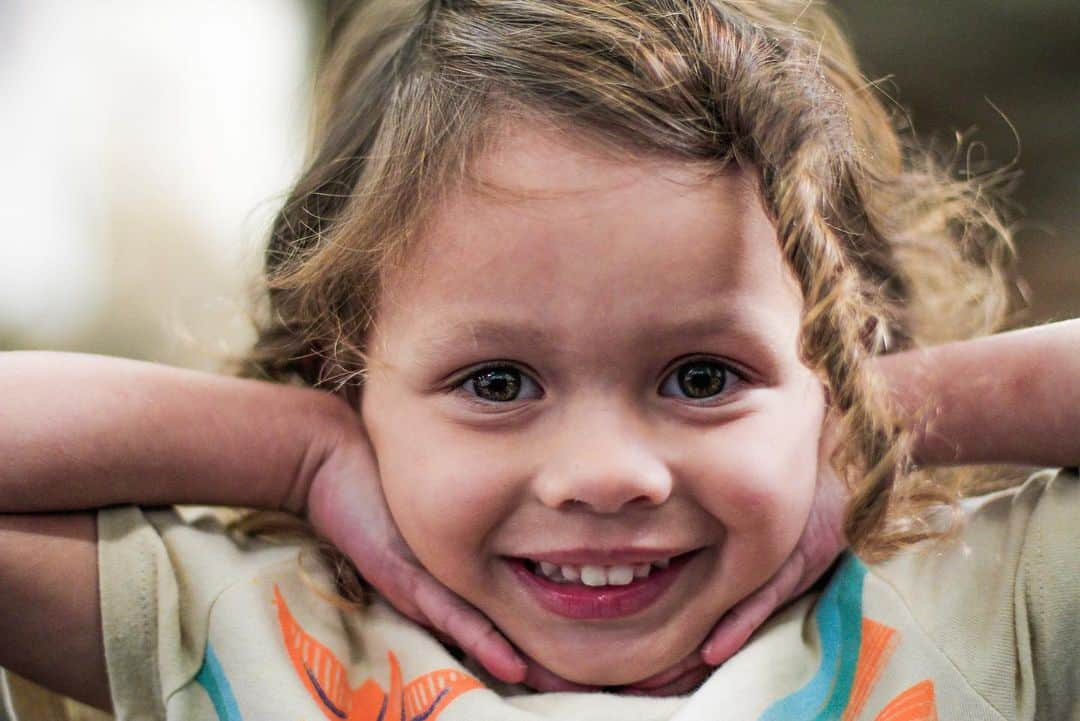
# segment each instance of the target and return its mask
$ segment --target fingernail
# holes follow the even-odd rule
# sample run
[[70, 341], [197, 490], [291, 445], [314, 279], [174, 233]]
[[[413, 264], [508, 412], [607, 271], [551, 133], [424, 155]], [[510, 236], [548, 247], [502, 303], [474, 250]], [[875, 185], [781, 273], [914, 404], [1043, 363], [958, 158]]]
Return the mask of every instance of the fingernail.
[[701, 651], [701, 656], [704, 663], [710, 666], [714, 666], [719, 665], [713, 660], [714, 648], [712, 645], [705, 645]]

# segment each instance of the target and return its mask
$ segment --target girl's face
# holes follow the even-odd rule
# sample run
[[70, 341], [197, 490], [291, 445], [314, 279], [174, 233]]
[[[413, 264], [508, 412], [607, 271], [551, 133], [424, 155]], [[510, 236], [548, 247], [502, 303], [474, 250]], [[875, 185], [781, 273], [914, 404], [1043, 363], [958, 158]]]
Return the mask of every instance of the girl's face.
[[480, 188], [454, 193], [433, 217], [407, 268], [390, 275], [369, 345], [370, 363], [361, 410], [377, 456], [386, 499], [400, 530], [417, 557], [435, 577], [487, 615], [521, 650], [562, 677], [585, 684], [625, 684], [643, 679], [692, 654], [724, 612], [769, 578], [792, 551], [807, 518], [815, 486], [824, 402], [822, 387], [796, 354], [802, 301], [754, 187], [753, 175], [740, 170], [708, 181], [687, 164], [637, 159], [614, 161], [555, 131], [517, 126], [476, 165]]

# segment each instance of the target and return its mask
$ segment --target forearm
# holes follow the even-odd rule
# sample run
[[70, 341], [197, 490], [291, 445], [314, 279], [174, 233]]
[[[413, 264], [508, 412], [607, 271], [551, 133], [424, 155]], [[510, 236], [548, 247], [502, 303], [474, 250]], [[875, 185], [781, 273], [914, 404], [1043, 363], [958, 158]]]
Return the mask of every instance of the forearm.
[[15, 352], [0, 354], [0, 512], [12, 513], [86, 509], [121, 503], [155, 504], [188, 503], [302, 510], [308, 482], [347, 417], [348, 409], [338, 400], [322, 392], [190, 371], [135, 361], [75, 354]]
[[1080, 320], [1072, 320], [933, 348], [881, 357], [878, 364], [898, 403], [916, 432], [914, 454], [919, 462], [928, 465], [1003, 463], [1051, 466], [1074, 466], [1080, 463]]

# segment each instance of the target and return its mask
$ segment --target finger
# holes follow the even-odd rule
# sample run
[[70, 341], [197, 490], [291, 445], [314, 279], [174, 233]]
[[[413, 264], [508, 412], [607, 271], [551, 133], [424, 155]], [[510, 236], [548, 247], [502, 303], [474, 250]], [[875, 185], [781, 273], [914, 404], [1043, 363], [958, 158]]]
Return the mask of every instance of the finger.
[[712, 668], [699, 663], [696, 667], [687, 670], [664, 685], [648, 689], [641, 689], [634, 686], [624, 687], [622, 692], [631, 695], [654, 696], [668, 696], [686, 694], [695, 690], [705, 681], [712, 672]]
[[702, 660], [699, 654], [691, 654], [670, 668], [636, 683], [625, 686], [626, 689], [645, 690], [659, 688], [668, 684], [685, 674], [689, 669], [702, 667]]
[[524, 683], [533, 689], [542, 692], [587, 692], [597, 690], [597, 686], [586, 686], [569, 681], [555, 674], [531, 659], [527, 659], [527, 673]]
[[702, 648], [701, 657], [706, 664], [717, 667], [743, 647], [750, 636], [763, 622], [771, 610], [771, 605], [758, 600], [748, 603], [744, 603], [732, 609], [721, 619], [710, 638]]
[[386, 600], [399, 612], [421, 625], [426, 626], [432, 625], [415, 602], [415, 592], [421, 573], [416, 567], [392, 556], [376, 552], [369, 552], [364, 559], [363, 565], [357, 564], [357, 569], [362, 577], [376, 589], [382, 597]]
[[500, 680], [509, 683], [520, 683], [525, 679], [527, 668], [525, 662], [485, 616], [426, 574], [418, 574], [415, 581], [414, 598], [421, 612], [435, 628], [451, 637], [464, 651], [475, 659], [490, 673]]
[[438, 635], [449, 639], [473, 657], [493, 676], [508, 683], [519, 683], [524, 679], [526, 671], [525, 662], [515, 653], [513, 648], [494, 628], [486, 618], [423, 571], [392, 556], [369, 554], [365, 561], [366, 578], [395, 609], [421, 625], [434, 628]]
[[701, 656], [705, 663], [712, 666], [720, 665], [741, 649], [753, 633], [759, 628], [778, 606], [790, 599], [803, 573], [804, 562], [800, 553], [794, 553], [774, 576], [761, 588], [729, 610], [719, 622], [702, 648]]

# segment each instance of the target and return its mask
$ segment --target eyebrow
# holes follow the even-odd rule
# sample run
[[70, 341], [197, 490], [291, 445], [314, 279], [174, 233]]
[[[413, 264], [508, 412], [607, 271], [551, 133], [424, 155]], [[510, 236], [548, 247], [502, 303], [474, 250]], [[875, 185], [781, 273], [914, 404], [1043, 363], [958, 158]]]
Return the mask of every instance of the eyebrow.
[[500, 345], [517, 347], [524, 346], [536, 347], [549, 344], [554, 340], [551, 333], [540, 327], [518, 322], [509, 322], [490, 319], [478, 319], [466, 321], [452, 321], [442, 326], [434, 333], [424, 337], [419, 345], [418, 358], [426, 365], [434, 365], [448, 355], [467, 345], [475, 349], [483, 346]]
[[[526, 322], [483, 318], [472, 320], [449, 321], [429, 335], [423, 337], [417, 348], [418, 359], [426, 365], [434, 365], [465, 347], [477, 348], [495, 346], [540, 348], [560, 345], [559, 332]], [[769, 324], [751, 309], [741, 308], [736, 303], [719, 306], [713, 304], [665, 322], [647, 324], [648, 330], [641, 331], [636, 342], [658, 345], [689, 337], [707, 337], [726, 336], [748, 344], [761, 351], [776, 353], [775, 334], [766, 330]]]
[[685, 316], [663, 324], [642, 336], [642, 343], [663, 344], [686, 338], [710, 338], [723, 337], [749, 347], [761, 361], [774, 365], [782, 352], [781, 340], [777, 333], [778, 329], [767, 314], [758, 313], [753, 309], [732, 304], [723, 308], [689, 313]]

